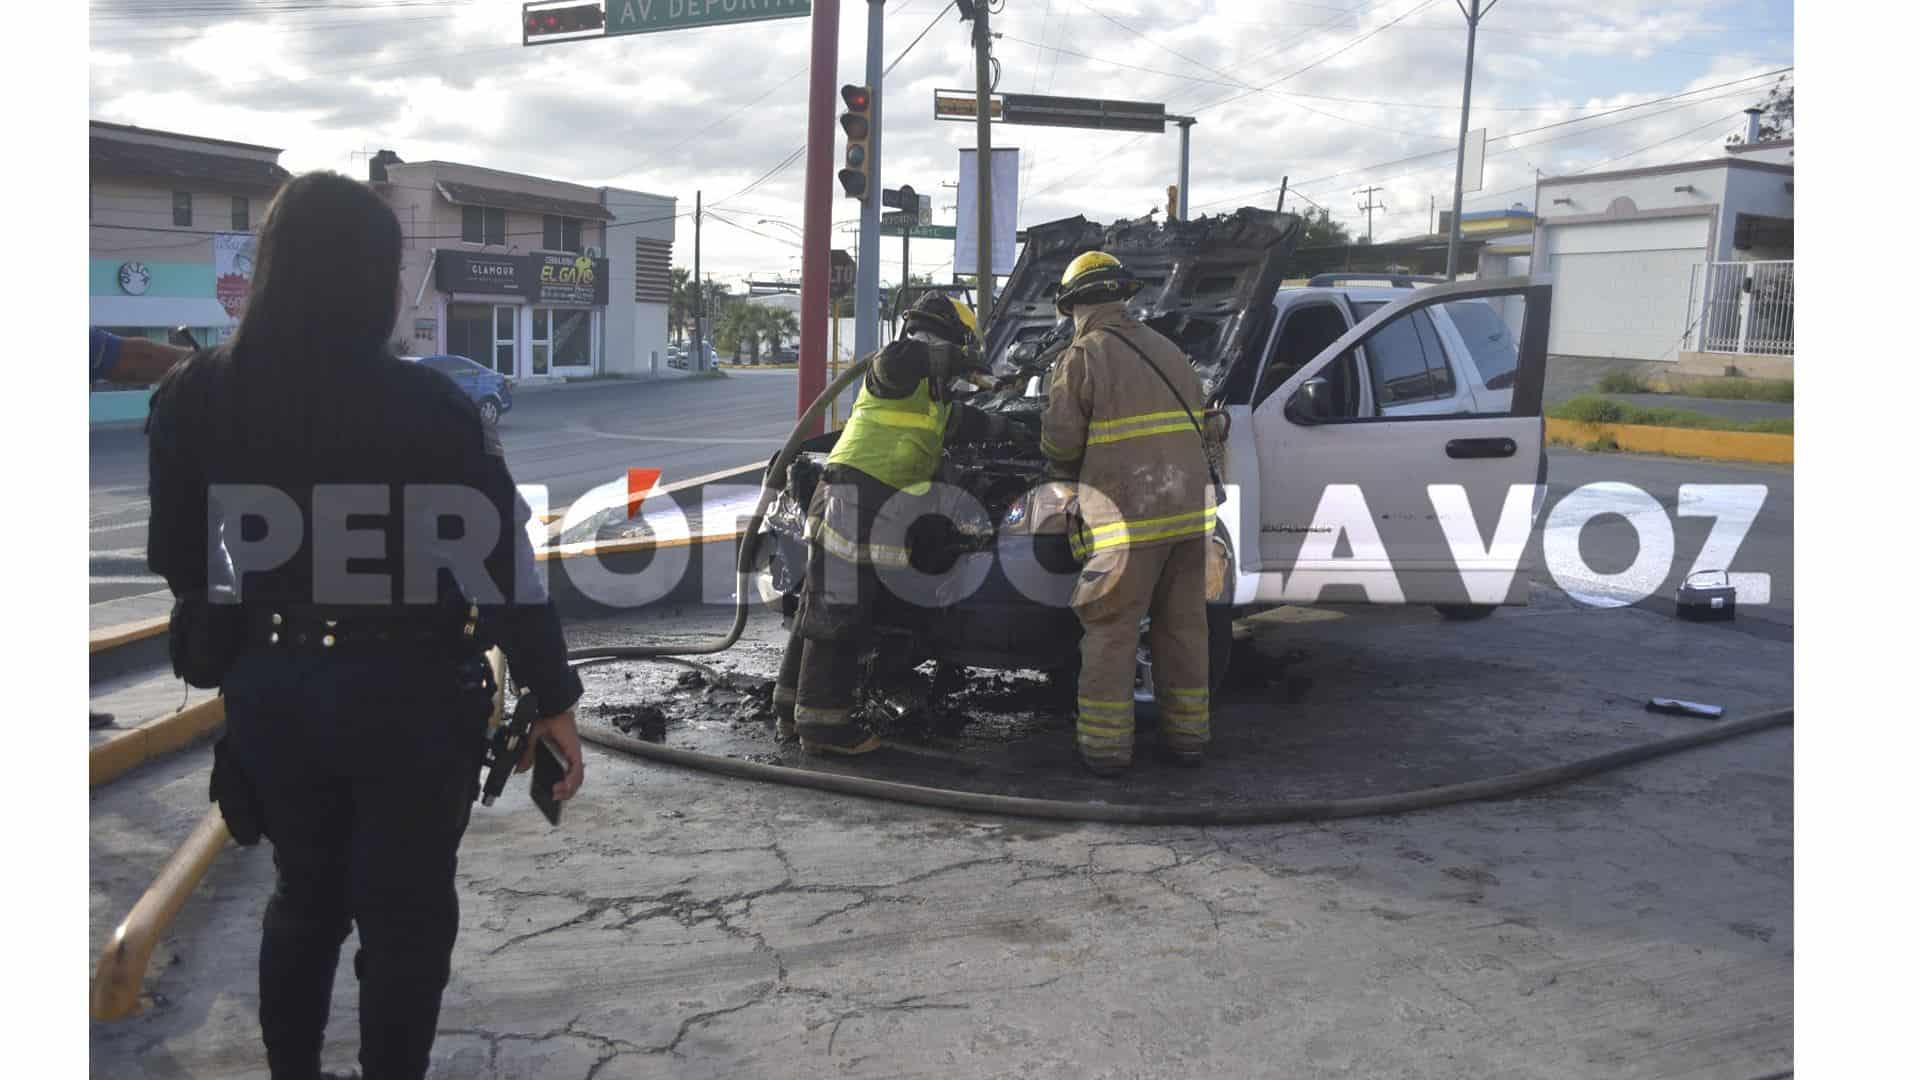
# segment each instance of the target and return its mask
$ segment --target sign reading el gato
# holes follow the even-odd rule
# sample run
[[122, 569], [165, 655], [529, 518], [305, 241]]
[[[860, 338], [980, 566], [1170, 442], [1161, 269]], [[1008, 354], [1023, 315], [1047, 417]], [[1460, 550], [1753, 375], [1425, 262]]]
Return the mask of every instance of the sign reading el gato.
[[609, 301], [609, 265], [607, 259], [560, 253], [539, 253], [527, 255], [490, 254], [440, 249], [435, 258], [434, 284], [440, 291], [524, 296], [539, 304], [606, 305]]
[[532, 274], [528, 294], [537, 302], [585, 305], [604, 305], [608, 303], [607, 260], [591, 258], [585, 255], [543, 254], [530, 255]]

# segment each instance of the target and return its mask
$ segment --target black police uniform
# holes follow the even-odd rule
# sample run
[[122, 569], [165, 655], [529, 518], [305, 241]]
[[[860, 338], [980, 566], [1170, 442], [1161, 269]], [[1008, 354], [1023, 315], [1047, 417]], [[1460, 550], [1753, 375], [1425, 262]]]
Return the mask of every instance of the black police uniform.
[[[209, 485], [264, 484], [290, 495], [304, 521], [296, 554], [274, 568], [240, 574], [245, 642], [224, 678], [228, 739], [219, 767], [235, 770], [273, 844], [278, 883], [265, 912], [260, 957], [260, 1021], [273, 1077], [316, 1077], [340, 945], [357, 922], [362, 1066], [368, 1080], [425, 1075], [457, 929], [456, 854], [477, 788], [491, 693], [481, 649], [489, 639], [502, 645], [519, 683], [532, 689], [546, 715], [568, 709], [582, 693], [545, 589], [530, 587], [535, 565], [524, 532], [525, 517], [497, 439], [465, 395], [443, 373], [387, 355], [345, 359], [297, 388], [217, 352], [197, 354], [162, 381], [151, 405], [149, 564], [179, 597], [204, 589], [225, 563], [209, 540]], [[501, 525], [484, 561], [493, 592], [435, 570], [437, 604], [405, 604], [404, 492], [420, 485], [452, 485], [481, 494]], [[391, 514], [346, 519], [383, 540], [382, 554], [347, 562], [349, 572], [388, 575], [389, 602], [334, 604], [341, 597], [315, 594], [315, 488], [345, 483], [386, 493]], [[241, 539], [257, 539], [258, 525], [240, 522]], [[476, 629], [465, 596], [480, 598]]]

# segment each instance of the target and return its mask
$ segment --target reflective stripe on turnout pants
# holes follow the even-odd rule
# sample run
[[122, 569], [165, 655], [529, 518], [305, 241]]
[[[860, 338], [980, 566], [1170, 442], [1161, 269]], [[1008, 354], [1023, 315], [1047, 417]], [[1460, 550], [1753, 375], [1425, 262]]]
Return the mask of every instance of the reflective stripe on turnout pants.
[[1205, 538], [1098, 552], [1083, 568], [1072, 603], [1083, 627], [1077, 705], [1077, 740], [1082, 753], [1098, 763], [1130, 763], [1133, 743], [1133, 687], [1140, 618], [1151, 615], [1150, 637], [1162, 743], [1177, 750], [1199, 750], [1209, 742], [1209, 657], [1205, 600]]
[[859, 656], [867, 644], [880, 583], [875, 565], [906, 566], [905, 545], [885, 542], [905, 535], [904, 527], [886, 528], [892, 517], [911, 511], [916, 500], [895, 498], [895, 489], [851, 467], [830, 465], [814, 490], [807, 517], [808, 560], [790, 650], [799, 650], [796, 660], [782, 667], [794, 677], [795, 722], [800, 728], [820, 729], [850, 724], [858, 678]]

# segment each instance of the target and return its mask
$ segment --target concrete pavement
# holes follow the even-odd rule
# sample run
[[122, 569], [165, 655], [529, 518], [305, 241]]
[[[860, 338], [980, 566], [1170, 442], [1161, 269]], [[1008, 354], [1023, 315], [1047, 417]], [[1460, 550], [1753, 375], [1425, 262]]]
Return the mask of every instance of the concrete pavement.
[[[518, 783], [499, 806], [477, 810], [461, 857], [462, 929], [435, 1054], [434, 1077], [875, 1076], [1162, 1077], [1759, 1077], [1792, 1066], [1792, 732], [1785, 729], [1509, 802], [1318, 825], [1208, 829], [1128, 829], [952, 815], [677, 772], [589, 750], [587, 789], [558, 831], [545, 828]], [[1457, 625], [1415, 610], [1261, 628], [1255, 650], [1276, 660], [1304, 648], [1315, 683], [1298, 701], [1255, 690], [1228, 696], [1215, 715], [1223, 734], [1263, 729], [1267, 758], [1197, 774], [1203, 786], [1232, 770], [1249, 798], [1385, 790], [1573, 757], [1694, 725], [1639, 711], [1641, 694], [1666, 692], [1721, 701], [1737, 712], [1791, 696], [1791, 646], [1633, 609], [1583, 610], [1550, 598], [1542, 607]], [[119, 1077], [262, 1077], [253, 1013], [257, 926], [272, 874], [267, 850], [223, 855], [156, 958], [145, 1015], [91, 1030], [94, 1070]], [[204, 751], [154, 763], [92, 796], [92, 948], [205, 805]], [[329, 1062], [352, 1061], [356, 1010], [348, 950], [336, 986]], [[577, 637], [702, 632], [719, 613], [661, 613], [649, 623], [576, 627]], [[743, 671], [767, 666], [778, 627], [757, 619], [750, 648], [720, 661]], [[593, 724], [621, 700], [620, 671], [603, 669], [582, 717]], [[674, 745], [726, 724], [719, 715], [668, 731]], [[1145, 766], [1139, 783], [1169, 788], [1190, 774]], [[1066, 747], [1066, 731], [1036, 734], [1039, 752]], [[981, 773], [956, 760], [948, 777], [973, 787]]]

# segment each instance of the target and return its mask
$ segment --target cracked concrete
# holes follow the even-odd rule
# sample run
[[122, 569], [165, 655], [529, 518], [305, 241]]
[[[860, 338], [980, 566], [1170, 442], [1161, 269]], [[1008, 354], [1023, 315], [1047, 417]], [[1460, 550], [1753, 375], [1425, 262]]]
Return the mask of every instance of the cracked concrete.
[[[1516, 800], [1377, 819], [1279, 827], [1142, 829], [967, 817], [752, 784], [650, 766], [589, 749], [588, 787], [559, 830], [546, 829], [518, 784], [496, 808], [476, 810], [461, 858], [462, 929], [434, 1056], [434, 1077], [622, 1080], [658, 1076], [1378, 1077], [1752, 1077], [1792, 1067], [1792, 731], [1781, 730]], [[144, 1014], [90, 1031], [94, 1073], [119, 1077], [264, 1077], [253, 1018], [258, 921], [272, 874], [267, 850], [223, 855], [157, 955]], [[1502, 660], [1476, 691], [1497, 702], [1452, 718], [1468, 758], [1482, 746], [1497, 766], [1521, 756], [1510, 744], [1565, 735], [1564, 757], [1619, 737], [1581, 693], [1670, 659], [1636, 657], [1629, 643], [1674, 632], [1650, 612], [1595, 613], [1581, 680], [1542, 687], [1530, 647], [1559, 650], [1572, 635], [1538, 626], [1413, 627], [1410, 634], [1453, 634]], [[206, 753], [156, 763], [93, 795], [91, 956], [203, 805]], [[1217, 724], [1289, 723], [1314, 772], [1309, 784], [1279, 758], [1269, 789], [1338, 788], [1337, 767], [1367, 786], [1425, 767], [1386, 753], [1404, 717], [1328, 672], [1324, 693], [1294, 712], [1227, 702]], [[1714, 676], [1740, 689], [1727, 703], [1790, 699], [1791, 644], [1738, 637], [1742, 669]], [[1304, 627], [1338, 657], [1382, 650], [1360, 666], [1393, 670], [1391, 626]], [[357, 1044], [350, 947], [337, 982], [329, 1061], [349, 1064]], [[1526, 710], [1557, 697], [1578, 734]], [[1640, 736], [1675, 729], [1636, 714]], [[1733, 637], [1697, 638], [1712, 655]]]

